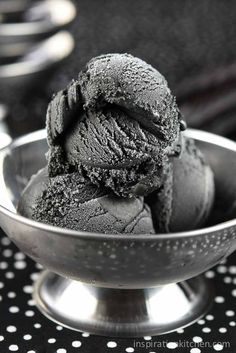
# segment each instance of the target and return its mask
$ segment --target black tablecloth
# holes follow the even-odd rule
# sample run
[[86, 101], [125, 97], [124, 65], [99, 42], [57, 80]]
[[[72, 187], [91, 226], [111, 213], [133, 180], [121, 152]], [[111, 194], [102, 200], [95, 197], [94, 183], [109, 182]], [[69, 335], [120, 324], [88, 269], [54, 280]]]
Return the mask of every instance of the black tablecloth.
[[1, 231], [0, 244], [0, 352], [5, 353], [15, 351], [21, 353], [71, 353], [76, 352], [87, 353], [95, 351], [113, 353], [159, 353], [175, 352], [182, 353], [204, 353], [220, 351], [230, 353], [236, 353], [236, 266], [236, 254], [232, 255], [225, 263], [220, 264], [205, 274], [215, 287], [215, 301], [212, 308], [201, 320], [189, 327], [167, 335], [149, 337], [131, 338], [117, 338], [96, 336], [72, 331], [57, 325], [47, 319], [38, 311], [32, 298], [33, 285], [41, 269], [39, 265], [27, 258], [12, 244], [6, 236]]

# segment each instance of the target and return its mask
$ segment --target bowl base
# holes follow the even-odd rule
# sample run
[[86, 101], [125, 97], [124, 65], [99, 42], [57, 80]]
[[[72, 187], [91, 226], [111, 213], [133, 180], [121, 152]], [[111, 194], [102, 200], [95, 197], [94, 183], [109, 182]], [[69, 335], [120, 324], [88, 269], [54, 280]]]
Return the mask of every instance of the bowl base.
[[208, 281], [201, 276], [180, 283], [167, 285], [160, 287], [140, 289], [116, 289], [102, 288], [65, 278], [48, 271], [44, 271], [40, 276], [35, 287], [34, 296], [38, 309], [46, 316], [53, 321], [73, 330], [84, 331], [94, 334], [118, 337], [135, 337], [151, 335], [157, 335], [167, 333], [191, 324], [200, 318], [208, 310], [213, 298], [213, 291]]

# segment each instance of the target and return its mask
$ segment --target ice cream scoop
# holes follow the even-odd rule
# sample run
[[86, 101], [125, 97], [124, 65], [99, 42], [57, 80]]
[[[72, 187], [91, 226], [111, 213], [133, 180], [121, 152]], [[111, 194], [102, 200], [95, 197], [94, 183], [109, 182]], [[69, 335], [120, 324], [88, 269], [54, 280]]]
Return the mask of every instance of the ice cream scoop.
[[201, 152], [196, 146], [193, 140], [189, 138], [183, 137], [182, 152], [178, 158], [170, 158], [170, 162], [165, 174], [165, 179], [162, 188], [149, 197], [155, 226], [157, 232], [175, 232], [179, 231], [190, 230], [201, 227], [207, 219], [213, 206], [214, 198], [214, 176], [212, 171]]
[[55, 95], [48, 108], [47, 119], [48, 142], [50, 147], [49, 158], [49, 172], [50, 176], [73, 169], [87, 176], [94, 183], [103, 184], [119, 196], [127, 196], [144, 195], [161, 186], [163, 172], [162, 168], [169, 156], [180, 152], [181, 147], [179, 143], [180, 131], [184, 125], [174, 98], [163, 76], [155, 69], [140, 59], [127, 54], [109, 54], [100, 56], [91, 60], [79, 75], [78, 80], [74, 81], [64, 90]]
[[182, 231], [200, 227], [208, 217], [214, 200], [214, 178], [211, 170], [193, 141], [185, 136], [181, 132], [185, 127], [174, 98], [163, 76], [155, 69], [143, 61], [128, 54], [108, 54], [92, 59], [78, 76], [78, 80], [72, 81], [66, 89], [57, 93], [49, 105], [47, 113], [47, 134], [49, 147], [47, 168], [32, 178], [22, 195], [18, 209], [22, 215], [42, 222], [76, 230], [109, 233], [129, 233], [144, 234]]
[[110, 233], [120, 233], [149, 234], [154, 233], [151, 214], [149, 207], [144, 203], [143, 198], [124, 199], [111, 194], [108, 194], [106, 190], [97, 187], [86, 180], [77, 173], [67, 174], [49, 178], [47, 168], [44, 168], [31, 178], [21, 197], [18, 207], [18, 212], [23, 216], [45, 223], [70, 229], [84, 231]]

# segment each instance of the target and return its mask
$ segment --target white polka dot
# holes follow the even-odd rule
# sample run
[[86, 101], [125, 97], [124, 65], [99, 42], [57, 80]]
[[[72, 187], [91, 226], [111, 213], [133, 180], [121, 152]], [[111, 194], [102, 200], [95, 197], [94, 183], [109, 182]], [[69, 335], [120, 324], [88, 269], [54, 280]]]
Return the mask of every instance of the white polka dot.
[[28, 294], [32, 294], [33, 292], [33, 287], [29, 285], [23, 287], [23, 291]]
[[168, 342], [166, 346], [168, 349], [176, 349], [178, 346], [179, 345], [175, 342]]
[[236, 266], [230, 266], [229, 269], [229, 273], [232, 274], [236, 274]]
[[150, 336], [144, 336], [144, 340], [151, 340], [153, 338]]
[[197, 322], [199, 325], [204, 325], [205, 324], [205, 320], [202, 319]]
[[82, 335], [84, 337], [89, 337], [91, 335], [89, 333], [85, 332], [83, 332]]
[[6, 328], [7, 332], [12, 333], [16, 332], [17, 330], [18, 329], [14, 326], [11, 325]]
[[204, 340], [200, 337], [198, 336], [194, 336], [196, 337], [193, 337], [193, 342], [198, 343], [202, 342]]
[[224, 297], [220, 296], [216, 296], [218, 297], [215, 297], [215, 302], [221, 304], [219, 303], [224, 303], [225, 301]]
[[26, 340], [31, 340], [32, 338], [33, 337], [29, 334], [27, 334], [23, 336], [23, 339]]
[[180, 334], [184, 333], [184, 329], [179, 329], [176, 331], [179, 335]]
[[224, 282], [224, 283], [228, 284], [232, 282], [232, 281], [231, 277], [227, 276], [226, 277], [225, 276], [223, 280]]
[[37, 263], [36, 262], [35, 266], [37, 269], [42, 270], [43, 268], [43, 266], [41, 264]]
[[227, 315], [225, 316], [231, 317], [235, 315], [235, 312], [232, 310], [227, 310], [225, 314]]
[[0, 335], [0, 342], [4, 340], [4, 336]]
[[57, 341], [56, 340], [55, 338], [49, 338], [48, 341], [48, 343], [53, 344]]
[[217, 272], [223, 274], [227, 272], [227, 267], [225, 266], [221, 266], [223, 265], [217, 267]]
[[16, 306], [13, 306], [9, 307], [9, 312], [12, 313], [18, 313], [19, 312], [19, 308]]
[[219, 332], [222, 333], [226, 333], [227, 331], [228, 330], [224, 327], [220, 327], [222, 328], [219, 328]]
[[37, 273], [32, 273], [30, 276], [30, 277], [32, 281], [36, 281], [38, 279], [39, 275], [39, 273], [35, 272]]
[[11, 242], [9, 238], [5, 237], [4, 238], [3, 237], [1, 241], [2, 245], [6, 246], [10, 245]]
[[134, 348], [130, 347], [128, 347], [124, 350], [128, 353], [133, 353], [134, 352]]
[[219, 343], [216, 344], [215, 343], [213, 347], [215, 351], [222, 351], [223, 349], [223, 345]]
[[0, 282], [0, 288], [1, 290], [4, 286], [4, 283], [2, 282]]
[[233, 327], [236, 326], [236, 322], [235, 321], [231, 321], [230, 323], [229, 321], [229, 325]]
[[117, 347], [117, 343], [113, 341], [109, 341], [107, 344], [108, 349], [109, 348], [113, 348]]
[[6, 273], [5, 276], [7, 279], [12, 279], [16, 276], [15, 275], [14, 273], [9, 271], [9, 272]]
[[10, 351], [18, 351], [18, 346], [13, 344], [14, 345], [10, 345], [9, 348]]
[[8, 295], [8, 297], [12, 299], [16, 297], [16, 293], [14, 292], [9, 292]]
[[209, 322], [210, 321], [214, 320], [214, 316], [212, 315], [207, 315], [206, 318]]
[[37, 353], [33, 350], [29, 350], [31, 351], [27, 351], [27, 353]]
[[208, 271], [205, 273], [205, 277], [210, 278], [208, 279], [213, 278], [215, 277], [215, 275], [214, 271]]
[[5, 249], [3, 252], [3, 256], [9, 258], [7, 257], [11, 257], [13, 253], [12, 250], [9, 249]]
[[37, 329], [41, 328], [41, 324], [37, 323], [36, 324], [35, 322], [34, 327]]
[[15, 259], [18, 260], [24, 260], [25, 259], [25, 255], [23, 253], [19, 252], [17, 252], [14, 256]]
[[202, 332], [207, 333], [211, 332], [211, 329], [208, 327], [203, 327]]
[[3, 261], [1, 262], [0, 263], [0, 269], [4, 270], [8, 268], [8, 266], [7, 262]]
[[72, 344], [73, 347], [78, 348], [81, 346], [81, 342], [79, 341], [73, 341]]
[[233, 289], [231, 293], [232, 295], [232, 296], [236, 297], [236, 289], [235, 289], [234, 290]]
[[35, 302], [34, 299], [29, 299], [31, 300], [28, 300], [27, 304], [30, 306], [35, 306]]
[[56, 325], [56, 329], [59, 331], [63, 330], [63, 327], [58, 325], [57, 327]]
[[67, 353], [67, 350], [63, 348], [59, 348], [58, 350], [57, 348], [57, 353]]
[[14, 264], [15, 269], [20, 270], [24, 269], [28, 266], [27, 265], [25, 261], [16, 261]]
[[33, 312], [35, 311], [29, 310], [25, 312], [25, 316], [30, 317], [34, 316], [35, 313]]
[[201, 350], [198, 348], [192, 348], [190, 351], [190, 353], [201, 353]]

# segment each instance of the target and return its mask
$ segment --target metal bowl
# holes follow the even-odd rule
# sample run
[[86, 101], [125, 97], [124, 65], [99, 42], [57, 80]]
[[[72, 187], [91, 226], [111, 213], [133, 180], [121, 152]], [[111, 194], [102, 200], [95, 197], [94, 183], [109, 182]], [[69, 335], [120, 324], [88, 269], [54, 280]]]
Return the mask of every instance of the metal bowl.
[[12, 140], [10, 136], [6, 131], [2, 130], [1, 121], [0, 123], [0, 149], [5, 147], [10, 144], [10, 143]]
[[20, 14], [24, 12], [27, 6], [29, 6], [29, 4], [31, 0], [1, 0], [0, 3], [0, 13], [3, 17], [4, 16], [11, 14]]
[[[12, 43], [16, 44], [17, 42], [34, 41], [38, 40], [43, 37], [47, 36], [66, 26], [73, 21], [76, 15], [76, 9], [74, 4], [69, 0], [48, 0], [31, 3], [24, 1], [9, 1], [0, 3], [0, 13], [2, 13], [3, 19], [3, 23], [0, 22], [0, 43]], [[6, 18], [8, 14], [12, 12], [22, 11], [25, 10], [22, 16], [24, 21], [4, 23], [4, 15]]]
[[[52, 272], [44, 272], [37, 283], [34, 295], [39, 309], [53, 320], [73, 329], [87, 331], [98, 334], [117, 336], [136, 336], [166, 333], [193, 322], [206, 312], [212, 300], [213, 293], [207, 281], [202, 276], [193, 278], [216, 264], [236, 249], [236, 219], [199, 230], [177, 233], [148, 235], [123, 235], [101, 234], [74, 231], [51, 226], [24, 218], [16, 213], [16, 207], [21, 193], [31, 175], [46, 164], [45, 155], [47, 148], [45, 131], [38, 131], [16, 140], [6, 148], [0, 151], [0, 193], [1, 197], [0, 216], [1, 225], [5, 232], [22, 251], [36, 261], [40, 263]], [[236, 143], [221, 137], [197, 130], [188, 130], [187, 135], [193, 138], [205, 155], [215, 174], [216, 188], [220, 185], [222, 192], [231, 197], [232, 204], [236, 194]]]
[[7, 88], [18, 86], [21, 90], [26, 84], [34, 82], [41, 82], [42, 74], [53, 68], [60, 63], [70, 55], [74, 47], [74, 40], [70, 33], [66, 31], [60, 31], [49, 38], [42, 41], [35, 45], [21, 58], [17, 61], [9, 64], [0, 65], [0, 88], [2, 92]]

